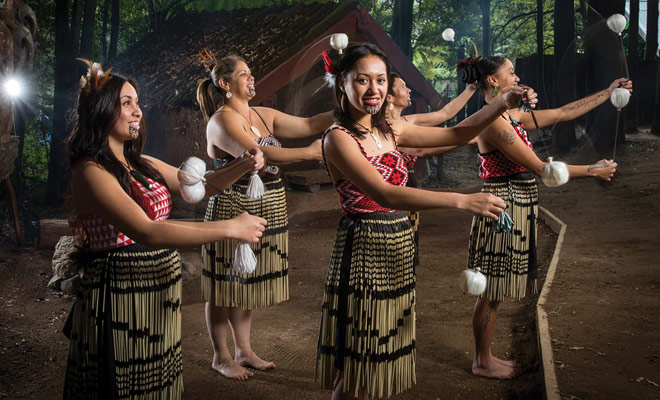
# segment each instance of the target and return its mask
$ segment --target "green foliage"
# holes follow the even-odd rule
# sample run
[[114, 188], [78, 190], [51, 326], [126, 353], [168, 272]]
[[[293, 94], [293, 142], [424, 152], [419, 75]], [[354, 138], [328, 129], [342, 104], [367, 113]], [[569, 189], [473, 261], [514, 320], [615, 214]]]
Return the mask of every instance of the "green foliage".
[[[481, 12], [477, 1], [453, 0], [418, 0], [414, 2], [412, 40], [413, 62], [426, 78], [430, 80], [437, 89], [445, 90], [447, 81], [456, 78], [457, 51], [462, 47], [466, 56], [473, 55], [473, 42], [479, 52], [484, 48]], [[536, 0], [491, 0], [491, 20], [490, 25], [492, 54], [504, 55], [513, 60], [536, 53]], [[371, 14], [388, 32], [391, 28], [392, 11], [394, 0], [374, 0], [367, 2], [371, 9]], [[553, 33], [553, 1], [544, 0], [544, 51], [548, 54], [552, 53]], [[444, 30], [450, 27], [455, 30], [455, 42], [445, 42], [441, 35]]]

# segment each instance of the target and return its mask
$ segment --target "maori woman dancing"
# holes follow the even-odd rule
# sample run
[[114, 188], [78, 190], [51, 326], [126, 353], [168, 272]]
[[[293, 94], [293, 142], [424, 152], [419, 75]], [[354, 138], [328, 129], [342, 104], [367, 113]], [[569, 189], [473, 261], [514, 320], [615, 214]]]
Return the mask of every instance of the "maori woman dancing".
[[454, 127], [447, 129], [416, 126], [403, 121], [388, 122], [385, 118], [383, 104], [389, 88], [389, 63], [382, 51], [372, 44], [349, 45], [336, 68], [330, 64], [329, 69], [335, 76], [335, 124], [326, 131], [323, 138], [324, 160], [342, 204], [343, 216], [339, 224], [326, 280], [318, 350], [317, 377], [324, 388], [333, 390], [333, 399], [390, 397], [411, 387], [415, 382], [415, 276], [413, 268], [414, 246], [411, 225], [406, 213], [396, 210], [417, 210], [441, 208], [456, 208], [496, 220], [504, 209], [503, 200], [486, 193], [466, 194], [428, 191], [407, 187], [408, 169], [398, 145], [416, 148], [456, 145], [466, 143], [484, 129], [505, 110], [518, 102], [524, 90], [514, 87], [492, 104]]
[[[320, 114], [311, 118], [299, 118], [265, 107], [250, 107], [249, 100], [255, 96], [254, 79], [245, 60], [237, 56], [228, 56], [217, 61], [209, 51], [204, 59], [211, 75], [198, 85], [197, 98], [207, 122], [207, 152], [219, 166], [257, 146], [262, 150], [267, 167], [260, 175], [265, 187], [263, 199], [250, 200], [246, 194], [248, 179], [244, 179], [209, 200], [205, 220], [210, 221], [230, 218], [245, 211], [265, 218], [269, 224], [261, 241], [252, 247], [257, 257], [256, 270], [251, 273], [238, 273], [232, 269], [237, 240], [218, 241], [203, 248], [202, 295], [206, 303], [206, 319], [214, 353], [211, 367], [227, 378], [244, 380], [253, 374], [246, 367], [262, 370], [274, 368], [276, 364], [261, 359], [253, 351], [250, 341], [252, 310], [286, 301], [289, 297], [288, 272], [288, 226], [285, 191], [278, 166], [301, 161], [321, 159], [320, 139], [315, 141], [309, 146], [301, 148], [282, 148], [277, 138], [291, 139], [307, 137], [321, 132], [332, 124], [332, 112]], [[236, 355], [231, 356], [227, 346], [227, 327], [232, 327]]]
[[[519, 367], [511, 361], [501, 360], [492, 355], [491, 346], [499, 303], [507, 296], [516, 299], [524, 298], [529, 287], [535, 294], [537, 273], [536, 242], [538, 207], [538, 194], [535, 176], [541, 176], [543, 169], [547, 163], [539, 159], [532, 148], [532, 144], [525, 130], [525, 126], [535, 126], [532, 114], [516, 109], [507, 110], [476, 139], [479, 147], [480, 177], [485, 181], [481, 192], [494, 194], [505, 200], [514, 224], [510, 233], [494, 233], [492, 221], [479, 217], [474, 217], [471, 230], [468, 268], [480, 268], [487, 279], [486, 291], [476, 302], [472, 318], [475, 345], [472, 371], [475, 375], [501, 379], [511, 379], [519, 373]], [[464, 72], [463, 81], [467, 83], [478, 82], [488, 104], [497, 101], [502, 92], [518, 84], [519, 80], [515, 73], [513, 63], [506, 58], [497, 56], [481, 57], [476, 56], [462, 61], [458, 65], [458, 69]], [[593, 109], [607, 100], [611, 91], [620, 86], [632, 91], [632, 82], [626, 79], [617, 79], [608, 88], [582, 99], [555, 109], [534, 111], [534, 115], [539, 128], [578, 117]], [[609, 181], [615, 172], [617, 164], [611, 160], [602, 160], [592, 165], [568, 165], [570, 178], [593, 177]]]
[[[406, 86], [406, 82], [395, 72], [391, 72], [390, 77], [391, 84], [386, 99], [386, 105], [385, 116], [389, 121], [402, 120], [415, 125], [426, 126], [438, 126], [452, 118], [461, 110], [478, 89], [477, 83], [468, 85], [464, 91], [455, 99], [451, 101], [441, 109], [432, 112], [407, 115], [403, 117], [402, 112], [412, 104], [410, 96], [411, 89]], [[407, 159], [408, 171], [408, 187], [419, 187], [418, 183], [415, 178], [414, 166], [418, 156], [425, 157], [442, 154], [459, 146], [443, 146], [441, 147], [413, 149], [415, 148], [399, 148]], [[419, 250], [419, 235], [420, 213], [412, 210], [409, 214], [415, 239], [415, 263], [418, 264]], [[473, 143], [472, 139], [469, 143]]]
[[[99, 64], [88, 62], [89, 72], [81, 81], [74, 129], [66, 141], [71, 174], [71, 203], [76, 213], [90, 259], [83, 267], [81, 286], [70, 318], [70, 342], [63, 398], [68, 399], [112, 398], [117, 399], [180, 399], [183, 391], [181, 345], [181, 265], [178, 253], [167, 248], [193, 246], [229, 238], [254, 243], [262, 236], [266, 220], [243, 213], [232, 220], [200, 223], [168, 221], [173, 193], [179, 193], [180, 185], [175, 168], [155, 158], [140, 154], [147, 137], [139, 105], [137, 84], [134, 80], [103, 70]], [[254, 151], [231, 165], [207, 175], [214, 187], [226, 188], [247, 172], [263, 167], [262, 153]]]

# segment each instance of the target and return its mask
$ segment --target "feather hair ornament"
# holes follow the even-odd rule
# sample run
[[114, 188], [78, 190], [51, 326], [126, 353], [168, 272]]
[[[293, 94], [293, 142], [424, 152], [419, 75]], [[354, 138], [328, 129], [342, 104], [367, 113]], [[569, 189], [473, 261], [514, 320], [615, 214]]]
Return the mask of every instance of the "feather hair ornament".
[[97, 62], [93, 62], [87, 59], [83, 58], [75, 58], [88, 66], [88, 70], [86, 75], [81, 76], [80, 83], [81, 89], [86, 87], [88, 85], [90, 86], [90, 90], [96, 91], [108, 81], [111, 77], [110, 71], [111, 73], [112, 68], [110, 68], [106, 71], [104, 71], [101, 64]]
[[213, 53], [213, 52], [209, 50], [205, 48], [197, 53], [203, 66], [210, 72], [216, 64], [217, 62], [216, 58]]
[[324, 68], [326, 72], [324, 78], [330, 88], [335, 87], [336, 77], [336, 68], [333, 63], [331, 59], [326, 51], [322, 51], [322, 56], [324, 63]]

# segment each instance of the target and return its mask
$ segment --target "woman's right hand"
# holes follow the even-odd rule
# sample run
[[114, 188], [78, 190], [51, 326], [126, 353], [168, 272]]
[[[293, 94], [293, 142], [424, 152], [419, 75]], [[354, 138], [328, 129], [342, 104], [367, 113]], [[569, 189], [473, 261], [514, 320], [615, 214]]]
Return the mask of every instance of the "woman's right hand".
[[617, 163], [612, 160], [603, 159], [589, 166], [587, 170], [590, 175], [598, 178], [605, 181], [611, 181], [616, 171]]
[[247, 163], [249, 163], [251, 171], [258, 171], [264, 168], [264, 156], [262, 151], [258, 147], [254, 147], [243, 153], [250, 157]]
[[506, 208], [506, 203], [500, 198], [489, 193], [476, 193], [464, 195], [464, 202], [461, 208], [475, 215], [486, 217], [492, 219], [497, 220], [498, 218]]
[[251, 215], [245, 212], [230, 220], [231, 224], [230, 228], [226, 235], [229, 237], [243, 242], [252, 243], [256, 243], [263, 235], [267, 221], [263, 218]]
[[516, 85], [502, 93], [502, 97], [508, 109], [518, 108], [520, 104], [520, 100], [523, 99], [531, 108], [535, 108], [538, 101], [538, 95], [531, 87], [525, 86], [520, 86]]
[[311, 160], [321, 161], [323, 159], [322, 152], [322, 144], [320, 139], [316, 139], [306, 148], [309, 154], [308, 159]]

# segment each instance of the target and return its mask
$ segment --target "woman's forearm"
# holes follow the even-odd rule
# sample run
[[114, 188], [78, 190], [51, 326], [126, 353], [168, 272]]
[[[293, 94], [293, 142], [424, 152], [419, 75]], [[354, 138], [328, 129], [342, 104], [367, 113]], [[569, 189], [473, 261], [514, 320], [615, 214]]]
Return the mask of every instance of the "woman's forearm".
[[559, 122], [572, 120], [587, 113], [606, 101], [610, 96], [609, 89], [605, 89], [584, 98], [565, 105], [560, 108]]
[[260, 147], [264, 155], [264, 160], [267, 165], [271, 165], [280, 166], [293, 163], [315, 159], [309, 147], [295, 148], [284, 148], [268, 146]]

